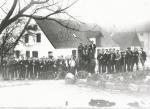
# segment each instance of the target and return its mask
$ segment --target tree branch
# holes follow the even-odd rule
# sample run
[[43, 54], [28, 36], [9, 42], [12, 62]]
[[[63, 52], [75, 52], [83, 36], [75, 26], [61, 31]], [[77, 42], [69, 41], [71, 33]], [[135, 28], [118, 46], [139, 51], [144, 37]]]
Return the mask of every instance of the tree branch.
[[29, 18], [25, 26], [20, 34], [13, 44], [12, 44], [6, 52], [8, 52], [8, 51], [16, 46], [23, 35], [26, 30], [26, 29], [29, 24], [31, 20], [31, 18]]
[[14, 0], [13, 4], [10, 10], [7, 15], [4, 19], [4, 20], [8, 20], [13, 13], [16, 7], [17, 3], [18, 0]]
[[41, 1], [31, 0], [31, 3], [34, 4], [43, 4], [48, 2], [50, 0]]
[[[66, 10], [76, 3], [78, 0], [76, 0], [76, 1], [72, 3], [68, 6], [62, 9], [59, 9], [55, 11], [54, 12], [47, 15], [39, 18], [39, 21], [41, 19], [42, 20], [46, 19], [50, 16], [60, 13]], [[24, 14], [21, 16], [30, 17], [32, 15], [28, 15]]]

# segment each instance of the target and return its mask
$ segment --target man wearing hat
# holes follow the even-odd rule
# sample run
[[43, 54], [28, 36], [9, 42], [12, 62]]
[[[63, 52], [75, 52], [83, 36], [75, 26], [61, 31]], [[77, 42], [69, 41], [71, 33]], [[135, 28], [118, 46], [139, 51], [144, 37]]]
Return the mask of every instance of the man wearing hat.
[[126, 51], [122, 49], [121, 50], [120, 52], [121, 54], [120, 64], [121, 72], [126, 72]]
[[146, 53], [143, 49], [142, 47], [139, 52], [140, 61], [141, 61], [143, 69], [144, 69], [144, 65], [147, 57]]
[[80, 45], [78, 47], [78, 53], [79, 65], [80, 66], [79, 69], [83, 68], [82, 67], [83, 55], [84, 47], [82, 43], [80, 43]]
[[132, 56], [133, 54], [131, 50], [131, 47], [128, 47], [126, 51], [126, 58], [127, 70], [129, 73], [132, 69]]
[[132, 65], [131, 70], [133, 71], [134, 66], [136, 63], [136, 70], [138, 70], [138, 63], [139, 57], [139, 53], [137, 48], [134, 48], [132, 59]]

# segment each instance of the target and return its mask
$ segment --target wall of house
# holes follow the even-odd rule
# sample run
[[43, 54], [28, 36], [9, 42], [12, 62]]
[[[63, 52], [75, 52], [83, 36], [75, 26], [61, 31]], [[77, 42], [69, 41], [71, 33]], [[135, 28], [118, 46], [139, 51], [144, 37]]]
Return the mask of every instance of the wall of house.
[[18, 50], [20, 51], [20, 59], [23, 55], [23, 57], [26, 57], [26, 51], [30, 51], [30, 57], [32, 57], [32, 53], [33, 51], [37, 51], [38, 53], [38, 57], [40, 58], [44, 57], [48, 57], [48, 52], [50, 51], [54, 51], [55, 49], [49, 41], [42, 31], [38, 31], [38, 33], [41, 33], [41, 42], [36, 42], [36, 36], [32, 35], [32, 37], [30, 34], [29, 38], [29, 42], [27, 43], [24, 42], [24, 39], [22, 39], [22, 42], [21, 42], [16, 46], [15, 51]]
[[73, 49], [74, 50], [76, 50], [76, 57], [78, 54], [77, 55], [77, 51], [78, 53], [77, 48], [68, 48], [66, 49], [55, 49], [53, 52], [53, 54], [56, 58], [60, 56], [67, 57], [71, 57]]
[[141, 43], [148, 56], [150, 56], [150, 32], [143, 32], [141, 33], [137, 33], [138, 36], [140, 41], [141, 41]]
[[[38, 53], [38, 58], [48, 57], [48, 52], [52, 52], [52, 55], [56, 58], [60, 57], [61, 56], [66, 57], [67, 55], [67, 57], [72, 55], [72, 50], [78, 50], [73, 48], [68, 49], [70, 48], [66, 49], [55, 49], [51, 43], [47, 38], [43, 32], [42, 32], [40, 28], [39, 29], [36, 33], [40, 33], [41, 35], [41, 42], [37, 42], [36, 40], [36, 36], [32, 34], [29, 35], [29, 42], [27, 43], [23, 42], [25, 41], [24, 38], [22, 40], [15, 48], [14, 50], [16, 51], [20, 51], [20, 58], [19, 56], [20, 60], [22, 57], [26, 58], [26, 51], [30, 51], [30, 57], [33, 57], [32, 53], [33, 51], [37, 51]], [[32, 20], [32, 24], [35, 24], [34, 20], [33, 22]], [[13, 55], [17, 58], [16, 54]], [[77, 54], [77, 51], [76, 52]]]

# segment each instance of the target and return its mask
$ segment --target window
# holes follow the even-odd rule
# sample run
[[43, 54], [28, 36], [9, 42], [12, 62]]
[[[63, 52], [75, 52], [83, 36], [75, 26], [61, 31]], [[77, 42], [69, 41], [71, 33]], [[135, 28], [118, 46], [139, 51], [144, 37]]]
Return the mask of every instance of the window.
[[33, 25], [33, 29], [35, 32], [38, 28], [37, 25]]
[[48, 57], [51, 58], [53, 57], [53, 52], [49, 51], [48, 53]]
[[20, 56], [20, 51], [18, 50], [16, 50], [15, 55], [16, 53], [16, 58], [19, 58]]
[[30, 51], [26, 51], [26, 57], [29, 58], [30, 58]]
[[38, 26], [34, 24], [32, 24], [28, 26], [27, 29], [28, 30], [36, 31], [38, 28]]
[[41, 33], [37, 33], [36, 36], [36, 42], [41, 42]]
[[38, 58], [38, 51], [33, 51], [32, 53], [32, 57]]
[[25, 34], [25, 43], [28, 43], [29, 42], [29, 38], [28, 34]]
[[32, 28], [32, 25], [30, 25], [26, 28], [29, 30], [33, 29]]

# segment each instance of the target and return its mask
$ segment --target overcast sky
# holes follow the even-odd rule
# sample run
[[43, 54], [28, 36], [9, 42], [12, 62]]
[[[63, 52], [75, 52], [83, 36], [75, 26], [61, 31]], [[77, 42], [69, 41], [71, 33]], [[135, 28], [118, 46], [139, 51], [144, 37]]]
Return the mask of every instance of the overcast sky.
[[92, 23], [96, 23], [106, 27], [128, 27], [145, 22], [150, 21], [150, 0], [79, 0], [78, 3], [73, 6], [70, 10], [72, 10], [69, 12], [78, 18], [86, 22]]
[[[112, 27], [117, 28], [128, 27], [145, 22], [150, 21], [150, 0], [79, 0], [76, 4], [69, 9], [69, 13], [74, 16], [78, 19], [85, 22], [97, 24], [107, 28]], [[0, 0], [0, 4], [5, 0]]]

